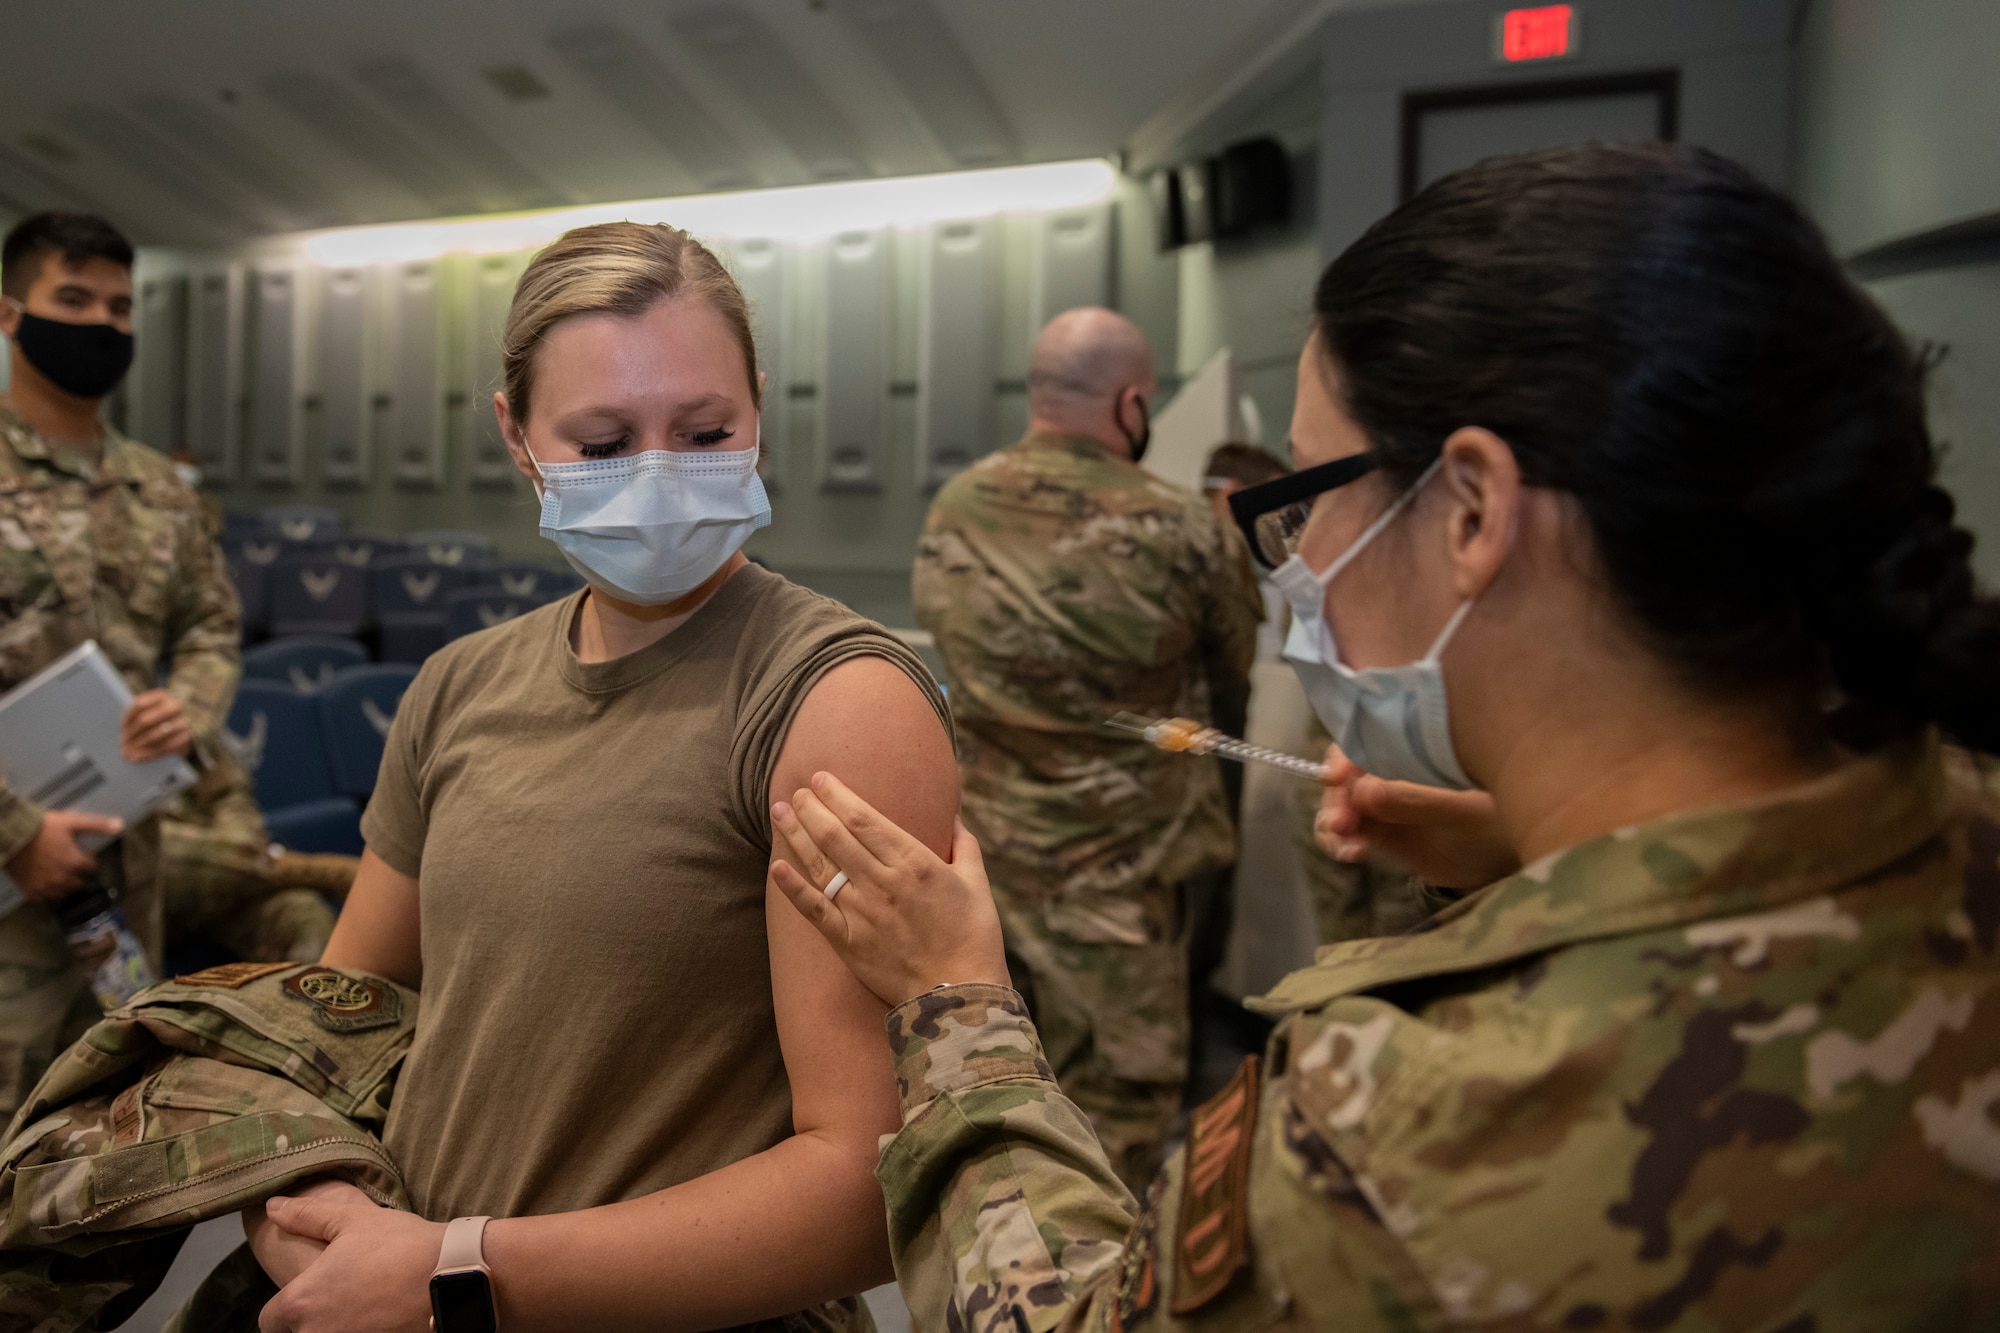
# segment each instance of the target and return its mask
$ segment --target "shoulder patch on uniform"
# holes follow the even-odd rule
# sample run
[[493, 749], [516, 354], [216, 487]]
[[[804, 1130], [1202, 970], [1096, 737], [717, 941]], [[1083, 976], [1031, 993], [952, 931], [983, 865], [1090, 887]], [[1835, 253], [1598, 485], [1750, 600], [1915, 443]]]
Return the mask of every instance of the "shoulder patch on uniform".
[[1220, 1295], [1249, 1260], [1247, 1195], [1259, 1091], [1258, 1058], [1247, 1056], [1227, 1086], [1193, 1113], [1185, 1154], [1184, 1179], [1173, 1253], [1174, 1298], [1170, 1312], [1179, 1317], [1196, 1311]]
[[363, 978], [353, 977], [330, 968], [312, 967], [289, 978], [281, 986], [286, 994], [311, 1005], [313, 1018], [321, 1026], [334, 1032], [356, 1032], [394, 1024], [400, 1020], [400, 997], [394, 989]]
[[175, 984], [236, 989], [265, 976], [299, 966], [294, 962], [266, 963], [236, 962], [211, 967], [174, 978]]

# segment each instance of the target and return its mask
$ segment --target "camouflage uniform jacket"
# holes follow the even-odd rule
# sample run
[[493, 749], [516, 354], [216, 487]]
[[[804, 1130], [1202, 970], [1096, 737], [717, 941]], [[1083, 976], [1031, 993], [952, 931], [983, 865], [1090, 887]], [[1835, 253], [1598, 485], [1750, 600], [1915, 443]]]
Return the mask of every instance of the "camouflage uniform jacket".
[[[102, 459], [94, 469], [52, 450], [18, 415], [0, 407], [0, 692], [13, 687], [84, 641], [94, 639], [135, 694], [156, 687], [161, 666], [169, 669], [167, 687], [181, 700], [198, 743], [213, 738], [231, 699], [239, 672], [239, 602], [193, 492], [180, 481], [168, 459], [104, 427]], [[43, 812], [0, 780], [0, 862], [10, 859], [35, 836]]]
[[329, 1175], [348, 1180], [385, 1206], [410, 1207], [400, 1176], [379, 1139], [397, 1075], [415, 1033], [418, 993], [366, 974], [309, 965], [236, 963], [160, 983], [104, 1018], [52, 1065], [15, 1118], [0, 1154], [0, 1326], [52, 1333], [86, 1326], [108, 1302], [136, 1307], [164, 1271], [160, 1241], [169, 1263], [185, 1227], [235, 1212], [308, 1177]]
[[1234, 839], [1214, 762], [1162, 753], [1104, 728], [1116, 711], [1207, 717], [1212, 683], [1244, 680], [1253, 657], [1262, 604], [1240, 543], [1230, 541], [1201, 497], [1154, 477], [1088, 439], [1032, 434], [969, 467], [940, 489], [920, 540], [912, 581], [916, 614], [945, 660], [961, 758], [965, 818], [1005, 877], [1010, 862], [1084, 904], [1148, 882], [1175, 882], [1232, 857]]
[[1933, 743], [1886, 749], [1764, 804], [1673, 816], [1563, 851], [1446, 909], [1423, 933], [1335, 945], [1262, 1002], [1280, 1018], [1260, 1078], [1244, 1077], [1192, 1117], [1189, 1142], [1158, 1179], [1143, 1217], [1110, 1176], [1081, 1116], [1053, 1086], [1014, 994], [999, 987], [947, 987], [892, 1010], [889, 1024], [906, 1117], [879, 1160], [899, 1277], [920, 1329], [980, 1330], [1194, 1326], [1213, 1328], [1875, 1331], [2000, 1328], [2000, 799], [1947, 775]]

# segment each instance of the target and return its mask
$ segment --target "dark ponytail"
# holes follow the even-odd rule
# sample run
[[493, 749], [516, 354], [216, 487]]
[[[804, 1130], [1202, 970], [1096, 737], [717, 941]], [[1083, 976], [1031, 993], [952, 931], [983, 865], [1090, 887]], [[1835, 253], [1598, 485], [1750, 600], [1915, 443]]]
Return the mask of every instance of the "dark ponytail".
[[1730, 694], [1759, 690], [1817, 699], [1828, 684], [1909, 724], [1935, 723], [1968, 746], [2000, 752], [2000, 602], [1979, 596], [1969, 562], [1973, 537], [1954, 523], [1952, 499], [1935, 484], [1937, 459], [1924, 416], [1925, 363], [1835, 261], [1816, 228], [1788, 201], [1736, 165], [1705, 151], [1670, 145], [1589, 145], [1494, 160], [1438, 181], [1374, 227], [1324, 272], [1314, 300], [1321, 343], [1338, 366], [1344, 401], [1398, 482], [1413, 483], [1455, 428], [1484, 425], [1508, 441], [1529, 481], [1573, 494], [1588, 517], [1600, 560], [1632, 623], [1697, 687]]

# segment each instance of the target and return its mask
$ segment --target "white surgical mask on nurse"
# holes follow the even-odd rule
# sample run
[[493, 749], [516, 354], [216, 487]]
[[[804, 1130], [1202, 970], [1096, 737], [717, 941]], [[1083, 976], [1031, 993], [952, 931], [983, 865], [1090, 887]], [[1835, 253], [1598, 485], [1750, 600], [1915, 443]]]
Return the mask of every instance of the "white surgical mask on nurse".
[[1284, 654], [1300, 679], [1312, 707], [1348, 759], [1373, 775], [1459, 791], [1472, 787], [1452, 745], [1441, 656], [1474, 603], [1470, 598], [1460, 603], [1421, 660], [1401, 666], [1358, 669], [1345, 665], [1323, 612], [1327, 585], [1414, 502], [1442, 465], [1435, 463], [1323, 571], [1315, 572], [1296, 551], [1270, 575], [1292, 609], [1293, 619]]

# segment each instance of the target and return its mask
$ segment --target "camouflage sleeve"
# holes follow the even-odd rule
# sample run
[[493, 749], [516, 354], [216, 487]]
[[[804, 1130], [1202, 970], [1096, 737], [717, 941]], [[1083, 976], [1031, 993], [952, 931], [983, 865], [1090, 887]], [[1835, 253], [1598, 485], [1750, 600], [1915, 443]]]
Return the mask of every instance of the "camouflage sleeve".
[[178, 555], [181, 571], [166, 626], [166, 656], [171, 665], [168, 688], [185, 707], [191, 732], [200, 741], [215, 735], [232, 701], [241, 670], [240, 641], [240, 604], [218, 547], [201, 522], [187, 523]]
[[1005, 987], [984, 984], [942, 987], [895, 1008], [887, 1021], [904, 1110], [904, 1127], [884, 1144], [877, 1172], [888, 1204], [892, 1255], [916, 1327], [979, 1333], [1043, 1333], [1060, 1325], [1074, 1330], [1108, 1325], [1125, 1243], [1138, 1207], [1113, 1173], [1085, 1116], [1059, 1091], [1019, 994]]

